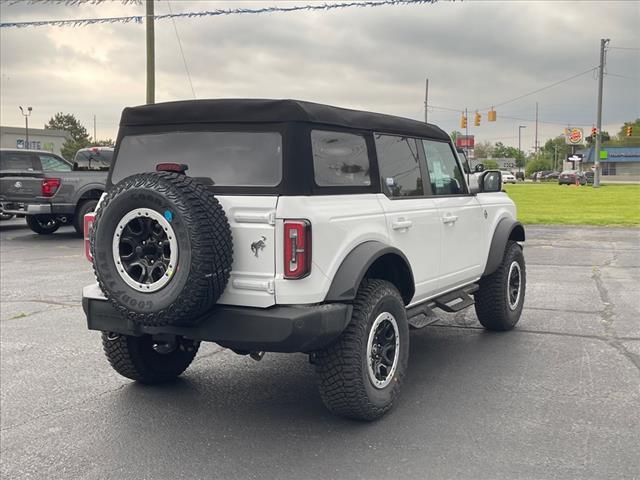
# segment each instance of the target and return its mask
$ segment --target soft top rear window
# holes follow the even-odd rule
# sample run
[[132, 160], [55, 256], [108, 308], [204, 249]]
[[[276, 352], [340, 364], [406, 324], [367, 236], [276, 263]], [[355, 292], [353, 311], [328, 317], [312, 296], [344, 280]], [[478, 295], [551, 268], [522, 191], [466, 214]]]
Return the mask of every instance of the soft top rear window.
[[201, 132], [171, 132], [125, 136], [121, 141], [111, 180], [115, 184], [124, 178], [137, 173], [154, 171], [158, 163], [173, 163], [186, 164], [188, 168], [187, 174], [192, 177], [211, 179], [214, 186], [273, 187], [280, 184], [282, 176], [282, 138], [279, 132], [257, 132], [203, 131]]
[[74, 161], [77, 165], [76, 171], [108, 171], [113, 157], [113, 151], [105, 149], [89, 149], [77, 151]]

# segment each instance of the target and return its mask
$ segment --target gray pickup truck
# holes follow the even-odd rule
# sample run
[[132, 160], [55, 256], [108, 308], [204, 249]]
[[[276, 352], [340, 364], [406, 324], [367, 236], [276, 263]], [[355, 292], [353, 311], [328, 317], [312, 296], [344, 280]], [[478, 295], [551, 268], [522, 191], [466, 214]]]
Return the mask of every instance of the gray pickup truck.
[[0, 149], [0, 211], [5, 214], [22, 215], [26, 216], [27, 225], [37, 234], [52, 234], [62, 225], [73, 225], [78, 234], [83, 235], [83, 218], [86, 213], [93, 211], [101, 195], [105, 190], [106, 180], [114, 149], [106, 147], [94, 147], [79, 150], [71, 163], [57, 155], [46, 151], [11, 149]]

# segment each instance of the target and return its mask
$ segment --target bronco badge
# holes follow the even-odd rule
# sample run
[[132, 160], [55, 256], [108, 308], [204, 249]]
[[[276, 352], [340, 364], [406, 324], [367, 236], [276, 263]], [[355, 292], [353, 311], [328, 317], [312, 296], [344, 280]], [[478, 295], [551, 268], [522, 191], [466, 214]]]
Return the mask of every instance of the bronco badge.
[[252, 243], [250, 248], [253, 253], [255, 257], [258, 257], [260, 251], [264, 249], [266, 245], [266, 237], [261, 235], [261, 239]]

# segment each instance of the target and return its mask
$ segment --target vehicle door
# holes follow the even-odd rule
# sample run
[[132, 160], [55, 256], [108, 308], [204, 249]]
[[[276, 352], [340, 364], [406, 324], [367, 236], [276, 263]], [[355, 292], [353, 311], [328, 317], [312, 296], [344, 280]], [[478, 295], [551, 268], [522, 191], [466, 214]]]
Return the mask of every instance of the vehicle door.
[[421, 143], [424, 149], [430, 184], [440, 216], [439, 227], [442, 233], [441, 252], [441, 285], [444, 291], [475, 280], [481, 276], [483, 261], [480, 254], [485, 251], [486, 236], [483, 210], [475, 195], [470, 194], [460, 165], [449, 142], [423, 139]]
[[391, 245], [403, 252], [408, 259], [413, 272], [415, 287], [414, 303], [437, 293], [439, 288], [441, 239], [442, 230], [440, 216], [435, 199], [431, 197], [431, 193], [426, 174], [426, 167], [418, 139], [413, 138], [375, 133], [374, 137], [383, 193], [379, 197], [385, 214]]

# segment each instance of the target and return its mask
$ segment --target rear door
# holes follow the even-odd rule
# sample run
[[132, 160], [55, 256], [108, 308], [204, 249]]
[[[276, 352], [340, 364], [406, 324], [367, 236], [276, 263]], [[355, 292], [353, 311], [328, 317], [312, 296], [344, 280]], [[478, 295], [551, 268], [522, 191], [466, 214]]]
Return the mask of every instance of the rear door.
[[469, 194], [460, 165], [449, 142], [426, 140], [422, 141], [425, 154], [431, 188], [439, 213], [439, 228], [442, 233], [441, 256], [441, 288], [446, 290], [475, 280], [481, 275], [486, 238], [486, 222], [482, 208], [476, 196]]
[[231, 196], [219, 195], [217, 197], [224, 209], [231, 227], [234, 251], [233, 258], [233, 266], [228, 285], [218, 303], [232, 305], [236, 304], [257, 307], [267, 307], [275, 304], [275, 254], [276, 250], [275, 225], [277, 202], [278, 196]]
[[378, 163], [384, 195], [379, 196], [385, 215], [391, 245], [403, 252], [409, 260], [413, 272], [416, 291], [412, 302], [419, 301], [432, 295], [438, 291], [441, 266], [440, 257], [442, 230], [440, 224], [440, 217], [436, 200], [430, 197], [429, 182], [425, 182], [426, 174], [423, 155], [419, 145], [419, 140], [399, 136], [375, 134], [375, 141]]

